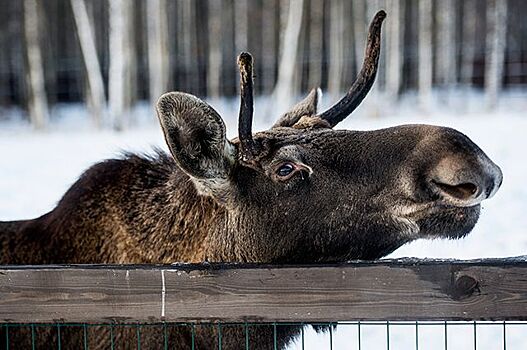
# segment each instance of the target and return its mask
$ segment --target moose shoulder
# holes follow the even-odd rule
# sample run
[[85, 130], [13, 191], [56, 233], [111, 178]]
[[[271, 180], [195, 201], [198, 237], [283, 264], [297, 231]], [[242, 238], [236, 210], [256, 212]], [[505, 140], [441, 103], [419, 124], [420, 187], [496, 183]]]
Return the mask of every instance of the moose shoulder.
[[[252, 57], [244, 52], [238, 59], [241, 73], [241, 103], [239, 119], [239, 138], [227, 140], [224, 121], [211, 106], [194, 96], [180, 92], [166, 93], [157, 102], [157, 112], [171, 156], [161, 153], [151, 157], [130, 154], [120, 159], [107, 160], [88, 169], [67, 192], [54, 210], [34, 220], [0, 223], [1, 264], [82, 263], [158, 263], [214, 261], [231, 262], [310, 263], [380, 258], [406, 243], [419, 238], [459, 238], [470, 232], [478, 219], [481, 202], [495, 194], [502, 181], [501, 170], [467, 137], [454, 129], [424, 125], [407, 125], [372, 131], [333, 130], [335, 126], [352, 112], [362, 101], [374, 82], [380, 50], [380, 32], [385, 13], [381, 10], [371, 22], [363, 68], [348, 93], [335, 105], [323, 113], [316, 111], [319, 94], [317, 88], [287, 113], [269, 130], [252, 134]], [[298, 330], [289, 330], [280, 335], [280, 344], [285, 344]]]

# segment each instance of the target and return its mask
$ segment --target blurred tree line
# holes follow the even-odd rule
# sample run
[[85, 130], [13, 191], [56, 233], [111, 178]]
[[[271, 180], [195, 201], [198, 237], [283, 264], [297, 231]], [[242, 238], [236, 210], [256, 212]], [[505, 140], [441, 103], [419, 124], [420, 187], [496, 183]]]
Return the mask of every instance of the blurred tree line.
[[0, 107], [20, 106], [27, 111], [31, 121], [38, 129], [46, 126], [50, 107], [61, 102], [86, 102], [96, 125], [108, 119], [117, 130], [126, 126], [126, 113], [137, 101], [154, 100], [166, 90], [179, 90], [209, 98], [230, 97], [237, 95], [238, 76], [235, 59], [240, 51], [250, 51], [255, 57], [255, 92], [261, 95], [272, 95], [284, 103], [315, 86], [320, 86], [335, 98], [348, 88], [360, 68], [368, 23], [378, 9], [385, 9], [388, 15], [384, 28], [381, 65], [374, 93], [382, 92], [389, 101], [396, 101], [405, 91], [417, 91], [420, 103], [427, 105], [432, 88], [448, 89], [470, 87], [484, 89], [488, 107], [493, 108], [503, 87], [525, 87], [527, 83], [527, 23], [522, 14], [527, 13], [527, 1], [520, 0], [234, 0], [0, 0]]

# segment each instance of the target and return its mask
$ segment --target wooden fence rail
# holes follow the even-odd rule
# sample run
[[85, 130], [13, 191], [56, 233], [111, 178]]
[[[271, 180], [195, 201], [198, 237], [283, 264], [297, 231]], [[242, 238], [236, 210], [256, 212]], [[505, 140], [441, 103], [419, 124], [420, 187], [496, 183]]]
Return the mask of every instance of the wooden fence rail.
[[30, 322], [208, 322], [216, 321], [229, 322], [328, 322], [362, 320], [527, 320], [527, 257], [505, 259], [468, 260], [423, 260], [415, 259], [383, 260], [375, 262], [352, 262], [343, 264], [303, 266], [188, 264], [154, 266], [122, 265], [31, 266], [0, 266], [0, 321], [21, 323]]

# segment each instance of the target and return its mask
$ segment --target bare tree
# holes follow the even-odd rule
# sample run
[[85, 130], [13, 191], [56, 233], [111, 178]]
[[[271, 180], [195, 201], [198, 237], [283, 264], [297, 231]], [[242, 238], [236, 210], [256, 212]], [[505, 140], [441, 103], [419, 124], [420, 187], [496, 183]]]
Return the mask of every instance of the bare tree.
[[179, 89], [183, 89], [190, 92], [197, 93], [198, 87], [196, 83], [198, 73], [197, 72], [197, 56], [195, 51], [196, 45], [196, 18], [195, 3], [191, 0], [180, 0], [178, 3], [178, 33], [180, 33], [178, 39], [178, 56], [180, 59], [177, 64], [181, 67], [179, 77], [179, 81], [176, 82]]
[[151, 104], [154, 104], [158, 97], [166, 91], [168, 83], [168, 61], [169, 57], [168, 48], [168, 36], [167, 13], [167, 7], [166, 0], [147, 0], [146, 5], [147, 35], [148, 59], [149, 81], [149, 92]]
[[438, 84], [447, 87], [451, 87], [456, 81], [456, 71], [455, 36], [456, 31], [455, 24], [455, 5], [454, 0], [442, 0], [437, 2], [437, 6], [436, 10], [438, 27], [436, 32], [437, 42], [437, 76]]
[[309, 72], [308, 85], [312, 88], [316, 86], [320, 86], [322, 82], [322, 76], [323, 44], [324, 38], [323, 33], [324, 0], [311, 0], [310, 5], [310, 22], [309, 45]]
[[126, 58], [125, 77], [124, 104], [127, 118], [126, 119], [126, 124], [129, 125], [135, 121], [131, 108], [137, 97], [137, 70], [136, 68], [138, 59], [137, 54], [138, 43], [140, 37], [136, 32], [137, 28], [135, 20], [135, 11], [139, 8], [140, 4], [136, 4], [132, 1], [124, 1], [124, 8], [125, 30], [123, 39], [125, 43], [124, 48], [124, 54]]
[[267, 0], [262, 2], [262, 72], [263, 70], [262, 79], [262, 85], [264, 93], [269, 93], [272, 91], [275, 81], [276, 59], [276, 41], [276, 31], [277, 23], [275, 11], [276, 1], [274, 0]]
[[93, 119], [96, 126], [100, 128], [106, 107], [106, 101], [104, 87], [104, 82], [97, 52], [96, 44], [94, 36], [93, 27], [90, 21], [85, 1], [83, 0], [70, 0], [71, 5], [83, 58], [86, 71], [89, 90], [89, 104], [92, 110]]
[[432, 0], [419, 0], [418, 17], [418, 90], [420, 107], [428, 110], [431, 100], [432, 76], [433, 72], [432, 49]]
[[222, 5], [222, 0], [208, 0], [208, 12], [209, 16], [208, 21], [208, 32], [209, 44], [208, 59], [207, 82], [207, 94], [209, 97], [218, 98], [220, 94], [221, 69], [222, 67], [221, 44], [221, 27]]
[[328, 89], [329, 93], [333, 98], [338, 99], [342, 88], [341, 81], [343, 73], [343, 51], [344, 29], [344, 5], [342, 0], [333, 0], [330, 4], [330, 31], [329, 46], [330, 56], [328, 80]]
[[[294, 81], [292, 85], [292, 89], [296, 94], [301, 93], [306, 90], [301, 88], [304, 81], [304, 73], [308, 68], [309, 66], [304, 57], [307, 55], [307, 51], [309, 48], [309, 34], [307, 30], [309, 23], [309, 16], [303, 15], [301, 21], [299, 37], [298, 41], [297, 54], [298, 55], [297, 64], [294, 75]], [[307, 14], [309, 10], [309, 7], [307, 1], [303, 1], [303, 14]]]
[[[53, 25], [49, 25], [49, 23], [55, 23], [59, 13], [70, 14], [67, 8], [63, 6], [64, 2], [45, 2], [40, 1], [38, 5], [39, 17], [39, 26], [41, 35], [39, 42], [41, 51], [47, 103], [50, 109], [52, 105], [56, 103], [59, 91], [58, 76], [63, 68], [56, 58], [59, 51], [59, 46], [56, 41], [62, 31], [69, 33], [75, 31], [75, 24], [73, 21], [66, 23], [59, 28]], [[70, 46], [75, 50], [77, 42]], [[87, 87], [83, 93], [86, 94]]]
[[343, 71], [341, 80], [344, 87], [348, 86], [349, 82], [354, 81], [355, 77], [355, 44], [353, 41], [353, 22], [352, 24], [353, 2], [351, 1], [343, 1], [344, 28], [343, 33], [344, 40], [343, 41]]
[[222, 94], [229, 96], [237, 92], [236, 85], [237, 87], [237, 74], [236, 65], [233, 64], [233, 58], [237, 54], [236, 52], [234, 40], [234, 28], [233, 24], [234, 20], [234, 7], [233, 0], [222, 0], [221, 25], [222, 40], [221, 44], [222, 56], [222, 74], [221, 76]]
[[35, 0], [24, 0], [24, 28], [26, 44], [29, 79], [29, 86], [30, 90], [29, 95], [29, 110], [30, 120], [34, 128], [39, 129], [44, 129], [49, 119], [49, 115], [42, 59], [40, 46], [39, 25], [39, 3]]
[[503, 0], [487, 0], [487, 33], [485, 67], [485, 93], [486, 105], [488, 109], [495, 109], [498, 97], [501, 87], [503, 71], [506, 34], [507, 16], [507, 1]]
[[366, 36], [367, 23], [365, 19], [366, 15], [366, 0], [354, 0], [353, 3], [352, 13], [353, 19], [353, 25], [355, 49], [355, 70], [357, 73], [360, 71], [364, 56], [364, 44]]
[[463, 3], [462, 37], [461, 63], [460, 72], [460, 79], [461, 83], [467, 86], [471, 86], [474, 73], [474, 63], [476, 48], [476, 17], [477, 19], [476, 11], [477, 9], [476, 4], [476, 0], [465, 0]]
[[234, 12], [235, 42], [235, 49], [237, 53], [248, 50], [248, 0], [234, 0]]
[[[296, 26], [286, 25], [292, 14], [289, 0], [136, 0], [70, 0], [59, 2], [35, 1], [41, 29], [34, 34], [26, 25], [32, 15], [22, 16], [27, 3], [23, 0], [19, 2], [7, 2], [0, 16], [4, 29], [0, 35], [0, 63], [8, 73], [0, 76], [1, 102], [27, 105], [34, 125], [42, 125], [47, 117], [34, 116], [43, 110], [34, 103], [45, 101], [50, 108], [59, 100], [84, 98], [95, 124], [113, 124], [119, 129], [132, 120], [129, 107], [139, 98], [154, 100], [170, 86], [175, 89], [212, 97], [233, 96], [238, 86], [232, 57], [243, 50], [251, 51], [259, 64], [255, 71], [255, 93], [271, 94], [287, 85], [291, 94], [319, 85], [330, 92], [328, 96], [334, 95], [356, 77], [363, 59], [367, 22], [378, 9], [386, 9], [388, 14], [376, 81], [362, 111], [378, 116], [407, 89], [417, 89], [421, 108], [433, 102], [432, 97], [448, 97], [448, 88], [455, 85], [485, 87], [489, 109], [496, 103], [502, 83], [513, 84], [525, 82], [521, 72], [525, 54], [523, 39], [525, 32], [520, 16], [527, 7], [522, 1], [502, 0], [352, 0], [303, 0], [302, 19]], [[296, 46], [295, 61], [284, 64], [284, 54], [290, 55]], [[30, 47], [31, 36], [40, 35], [38, 45]], [[436, 85], [446, 90], [437, 96], [431, 92]], [[36, 84], [46, 91], [43, 98], [33, 97], [40, 89]], [[288, 41], [295, 26], [298, 31], [298, 38]], [[74, 32], [78, 34], [63, 36], [61, 32]], [[20, 40], [18, 34], [27, 36], [27, 40]], [[291, 80], [284, 84], [284, 74]], [[508, 52], [505, 56], [505, 35]], [[44, 28], [44, 23], [53, 25]]]
[[129, 2], [125, 0], [109, 0], [109, 20], [110, 24], [109, 43], [109, 59], [110, 63], [109, 70], [109, 108], [114, 129], [121, 130], [125, 127], [125, 115], [129, 112], [127, 109], [126, 81], [130, 63], [127, 51], [130, 45], [128, 32]]
[[404, 22], [404, 5], [403, 0], [388, 0], [387, 8], [389, 15], [387, 18], [387, 26], [386, 35], [387, 39], [386, 70], [386, 90], [388, 97], [392, 101], [397, 100], [401, 85], [403, 54]]
[[289, 4], [289, 8], [287, 12], [287, 22], [280, 45], [281, 49], [278, 77], [273, 94], [275, 102], [277, 100], [277, 110], [281, 111], [289, 106], [295, 92], [293, 84], [298, 52], [298, 46], [302, 20], [303, 6], [303, 0], [291, 0]]

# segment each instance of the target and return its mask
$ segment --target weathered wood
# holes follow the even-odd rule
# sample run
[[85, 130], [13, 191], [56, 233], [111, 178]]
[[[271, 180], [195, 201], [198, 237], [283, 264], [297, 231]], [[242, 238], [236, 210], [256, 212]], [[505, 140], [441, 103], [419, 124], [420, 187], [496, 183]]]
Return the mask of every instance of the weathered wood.
[[5, 266], [0, 269], [0, 314], [2, 322], [95, 322], [222, 321], [226, 322], [247, 321], [300, 321], [304, 322], [370, 320], [527, 320], [527, 258], [464, 261], [449, 261], [408, 259], [373, 262], [353, 262], [337, 265], [293, 266], [223, 265], [116, 266]]

